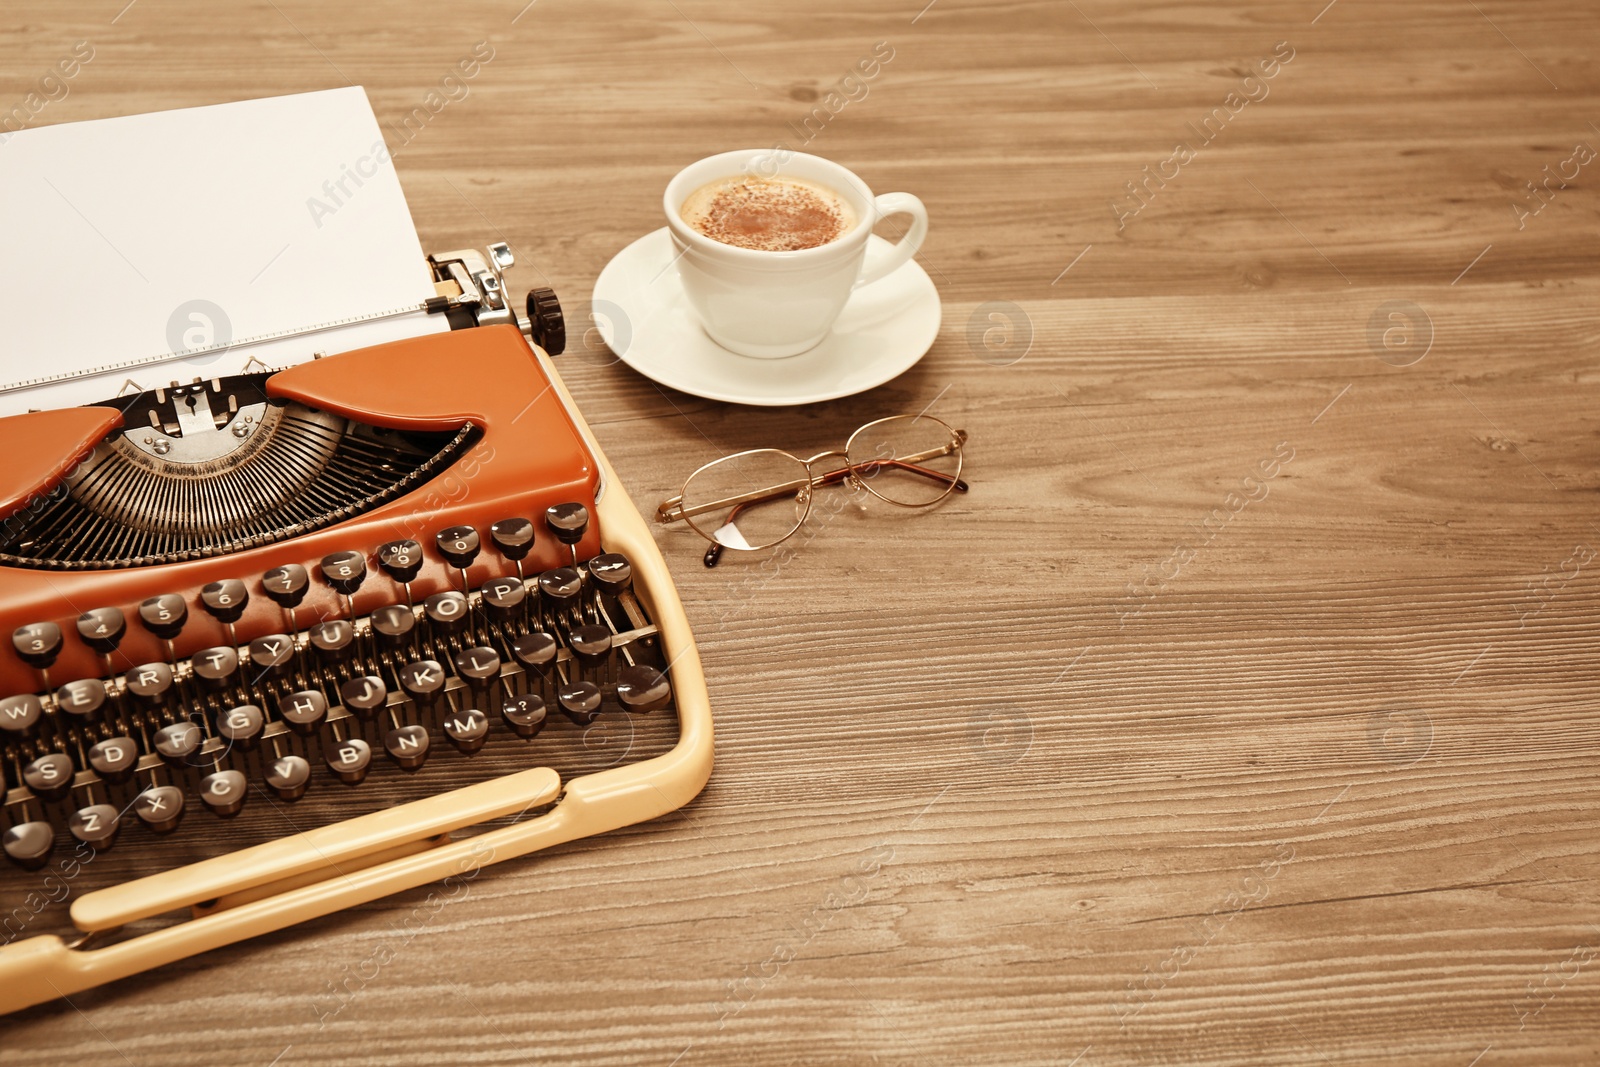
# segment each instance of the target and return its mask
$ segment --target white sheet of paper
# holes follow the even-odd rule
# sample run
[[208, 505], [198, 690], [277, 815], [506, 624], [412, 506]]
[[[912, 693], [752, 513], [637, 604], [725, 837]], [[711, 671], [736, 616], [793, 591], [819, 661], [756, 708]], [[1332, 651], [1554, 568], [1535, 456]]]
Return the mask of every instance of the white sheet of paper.
[[14, 284], [12, 303], [0, 320], [0, 415], [100, 401], [127, 391], [290, 364], [378, 342], [445, 330], [445, 319], [416, 309], [435, 292], [404, 196], [364, 89], [349, 88], [23, 130], [0, 144], [0, 240]]

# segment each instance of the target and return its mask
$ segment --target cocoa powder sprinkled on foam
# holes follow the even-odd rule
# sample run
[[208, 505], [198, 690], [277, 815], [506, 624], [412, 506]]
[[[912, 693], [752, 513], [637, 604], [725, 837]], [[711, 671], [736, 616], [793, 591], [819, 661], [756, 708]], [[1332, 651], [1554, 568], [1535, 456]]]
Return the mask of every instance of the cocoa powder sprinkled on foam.
[[824, 245], [840, 237], [848, 223], [838, 204], [819, 191], [795, 182], [754, 179], [742, 179], [719, 184], [706, 203], [701, 193], [694, 194], [686, 204], [685, 219], [700, 233], [723, 244], [764, 251], [795, 251]]

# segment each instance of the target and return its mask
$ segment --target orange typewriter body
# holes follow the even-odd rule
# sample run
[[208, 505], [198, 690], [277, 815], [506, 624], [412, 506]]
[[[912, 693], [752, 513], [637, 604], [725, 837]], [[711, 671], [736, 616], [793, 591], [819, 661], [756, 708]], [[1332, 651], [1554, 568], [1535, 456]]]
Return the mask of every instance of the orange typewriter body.
[[[477, 618], [487, 618], [481, 590], [492, 579], [526, 575], [531, 598], [539, 596], [538, 574], [616, 552], [632, 563], [632, 588], [613, 603], [613, 629], [656, 657], [678, 719], [678, 741], [659, 756], [564, 781], [532, 752], [525, 770], [91, 892], [72, 901], [71, 915], [83, 938], [33, 935], [0, 947], [0, 1011], [11, 1011], [481, 865], [657, 816], [685, 804], [702, 788], [712, 768], [711, 717], [697, 653], [679, 602], [648, 529], [592, 441], [549, 360], [511, 324], [455, 330], [318, 359], [271, 374], [262, 387], [270, 403], [292, 403], [383, 431], [435, 434], [454, 448], [436, 467], [413, 472], [387, 500], [263, 543], [169, 562], [70, 561], [49, 567], [0, 562], [0, 634], [50, 622], [61, 630], [60, 650], [43, 670], [0, 641], [0, 698], [36, 693], [43, 707], [37, 731], [66, 730], [67, 716], [50, 695], [66, 683], [86, 678], [106, 681], [109, 702], [128, 701], [126, 674], [147, 663], [185, 664], [199, 651], [230, 646], [247, 662], [250, 642], [266, 635], [290, 634], [308, 658], [307, 629], [328, 619], [364, 620], [384, 605], [411, 604], [422, 627], [424, 598], [454, 589], [466, 592]], [[115, 407], [80, 407], [0, 419], [0, 528], [10, 522], [6, 545], [57, 500], [76, 469], [105, 440], [130, 430]], [[8, 826], [40, 815], [20, 777], [22, 757], [35, 754], [13, 734], [5, 773]], [[113, 653], [89, 647], [76, 626], [82, 613], [118, 608], [127, 626]], [[140, 622], [140, 604], [165, 594], [183, 597], [188, 617], [177, 635], [163, 639]], [[519, 567], [496, 549], [488, 529], [509, 516], [535, 519], [534, 543]], [[423, 561], [407, 588], [377, 565], [376, 548], [402, 538], [424, 545]], [[312, 576], [302, 601], [288, 609], [263, 592], [262, 575], [293, 563]], [[593, 518], [576, 544], [561, 543], [539, 520], [549, 506], [580, 502]], [[241, 580], [251, 595], [242, 616], [226, 624], [200, 601], [204, 586]], [[482, 532], [482, 548], [464, 572], [436, 549], [435, 533], [456, 525]], [[354, 550], [366, 559], [366, 577], [353, 592], [338, 592], [318, 571], [326, 556]], [[94, 797], [94, 772], [78, 765], [75, 792]], [[508, 655], [503, 692], [527, 687]], [[471, 833], [481, 822], [531, 811], [544, 813]], [[561, 634], [561, 669], [577, 674], [569, 639]], [[465, 681], [455, 684], [443, 714], [466, 702]], [[144, 751], [139, 768], [161, 768], [155, 753]], [[410, 709], [398, 693], [389, 705]]]

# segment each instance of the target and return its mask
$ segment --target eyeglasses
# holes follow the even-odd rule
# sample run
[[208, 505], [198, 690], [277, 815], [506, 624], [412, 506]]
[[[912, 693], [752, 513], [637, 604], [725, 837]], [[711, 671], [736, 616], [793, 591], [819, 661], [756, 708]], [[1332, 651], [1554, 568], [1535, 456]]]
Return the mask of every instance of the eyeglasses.
[[[810, 512], [814, 488], [844, 483], [895, 506], [914, 509], [932, 507], [953, 493], [969, 491], [960, 477], [966, 433], [928, 415], [899, 415], [867, 423], [852, 433], [843, 450], [829, 450], [805, 459], [779, 449], [755, 449], [731, 455], [702, 466], [686, 479], [681, 493], [661, 503], [655, 519], [664, 525], [682, 520], [713, 545], [705, 555], [705, 566], [715, 566], [724, 549], [748, 551], [773, 547], [797, 533]], [[819, 472], [817, 465], [829, 458], [844, 461], [842, 466], [829, 464]]]

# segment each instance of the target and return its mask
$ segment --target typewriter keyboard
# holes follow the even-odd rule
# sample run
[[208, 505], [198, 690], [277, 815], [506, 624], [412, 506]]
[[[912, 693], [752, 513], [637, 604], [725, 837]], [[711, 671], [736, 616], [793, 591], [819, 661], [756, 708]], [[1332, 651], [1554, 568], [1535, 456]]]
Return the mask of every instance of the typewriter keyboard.
[[[460, 525], [437, 531], [432, 549], [456, 571], [459, 587], [413, 600], [410, 586], [424, 565], [425, 547], [413, 539], [389, 542], [370, 554], [354, 549], [329, 554], [316, 566], [283, 565], [262, 574], [211, 583], [189, 598], [177, 592], [145, 599], [132, 619], [114, 607], [85, 610], [72, 632], [48, 621], [20, 627], [12, 634], [15, 653], [39, 674], [39, 691], [0, 698], [0, 748], [8, 829], [0, 840], [11, 862], [37, 870], [70, 839], [103, 851], [134, 825], [154, 834], [170, 834], [196, 809], [228, 819], [257, 797], [294, 803], [311, 791], [360, 784], [384, 762], [414, 773], [445, 747], [473, 757], [495, 736], [535, 739], [553, 715], [587, 726], [604, 712], [647, 713], [667, 707], [673, 699], [653, 626], [633, 592], [629, 560], [610, 552], [557, 569], [523, 575], [537, 525], [527, 518], [507, 518], [484, 530]], [[211, 614], [230, 634], [253, 596], [266, 596], [283, 608], [284, 631], [202, 650], [182, 659], [170, 654], [193, 609]], [[167, 644], [167, 659], [114, 671], [112, 658], [129, 626], [143, 627]], [[83, 642], [103, 657], [103, 677], [52, 682], [49, 670], [67, 641]], [[549, 535], [569, 547], [583, 539], [589, 515], [580, 503], [551, 507], [543, 518]], [[295, 611], [315, 582], [333, 588], [348, 608], [343, 616], [302, 621]], [[393, 602], [357, 617], [350, 598], [376, 578], [396, 594]], [[466, 571], [484, 552], [497, 554], [508, 573], [471, 588]]]

